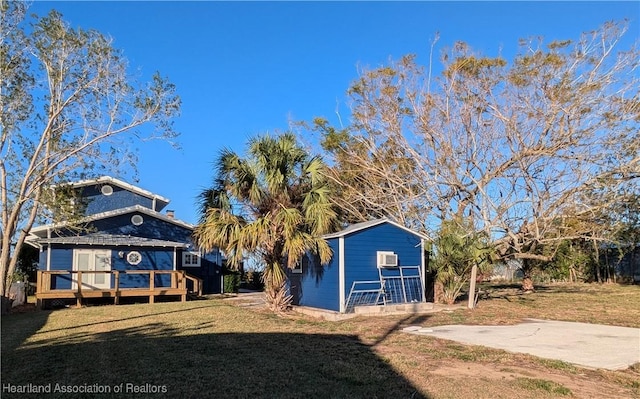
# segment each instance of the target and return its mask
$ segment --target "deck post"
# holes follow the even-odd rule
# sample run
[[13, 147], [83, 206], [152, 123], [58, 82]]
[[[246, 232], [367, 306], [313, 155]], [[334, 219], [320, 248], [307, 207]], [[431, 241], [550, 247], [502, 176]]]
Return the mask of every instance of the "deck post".
[[152, 270], [149, 273], [149, 288], [150, 290], [149, 303], [152, 304], [154, 303], [155, 279], [155, 272], [156, 271]]
[[183, 269], [181, 272], [181, 288], [183, 289], [183, 293], [181, 296], [181, 300], [182, 302], [186, 302], [187, 283], [186, 278], [186, 273]]
[[43, 277], [41, 269], [37, 271], [36, 280], [36, 293], [37, 293], [41, 292], [41, 288], [42, 278]]
[[[82, 305], [81, 296], [82, 298], [82, 271], [78, 271], [77, 274], [77, 291], [76, 296], [77, 302], [76, 306], [80, 308]], [[73, 272], [70, 274], [73, 275]]]
[[118, 270], [114, 270], [113, 272], [114, 274], [115, 282], [114, 300], [114, 304], [117, 305], [119, 304], [120, 293], [119, 288], [119, 272]]
[[41, 278], [39, 290], [41, 290], [37, 292], [45, 292], [50, 290], [51, 288], [51, 274], [40, 271], [41, 275], [42, 278]]

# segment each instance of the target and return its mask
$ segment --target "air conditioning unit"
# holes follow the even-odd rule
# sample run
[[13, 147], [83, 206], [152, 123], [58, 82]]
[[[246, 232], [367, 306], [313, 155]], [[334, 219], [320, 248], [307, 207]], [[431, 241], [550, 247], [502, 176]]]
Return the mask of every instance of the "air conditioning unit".
[[398, 267], [398, 262], [397, 255], [393, 252], [385, 251], [377, 251], [377, 267]]

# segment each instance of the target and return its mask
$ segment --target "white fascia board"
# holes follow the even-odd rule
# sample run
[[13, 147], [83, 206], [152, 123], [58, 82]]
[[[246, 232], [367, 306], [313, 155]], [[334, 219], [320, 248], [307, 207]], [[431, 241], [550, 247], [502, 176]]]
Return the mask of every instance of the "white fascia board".
[[431, 241], [429, 237], [425, 235], [412, 230], [390, 219], [386, 218], [382, 218], [374, 220], [360, 223], [350, 226], [343, 230], [338, 232], [325, 235], [322, 236], [323, 239], [327, 239], [334, 238], [343, 237], [350, 234], [373, 227], [384, 223], [388, 223], [393, 225], [405, 231], [417, 236], [421, 239]]
[[24, 242], [29, 245], [40, 250], [44, 249], [43, 248], [43, 246], [35, 241], [36, 240], [40, 238], [45, 238], [43, 237], [39, 237], [31, 233], [26, 237]]
[[123, 181], [109, 176], [104, 176], [94, 179], [89, 179], [75, 182], [65, 183], [54, 185], [51, 187], [62, 186], [80, 187], [104, 183], [110, 183], [153, 200], [157, 200], [168, 204], [170, 200], [157, 194], [151, 192], [147, 190], [142, 189], [129, 183]]

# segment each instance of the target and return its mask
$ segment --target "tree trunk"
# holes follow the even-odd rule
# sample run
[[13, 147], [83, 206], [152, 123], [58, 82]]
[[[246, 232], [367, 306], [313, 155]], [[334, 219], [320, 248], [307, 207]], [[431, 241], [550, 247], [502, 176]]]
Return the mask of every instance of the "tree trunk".
[[434, 285], [434, 303], [444, 303], [444, 284], [441, 282], [436, 280], [435, 284]]
[[600, 261], [599, 248], [597, 243], [594, 239], [593, 245], [594, 251], [595, 276], [598, 283], [601, 283], [602, 281], [600, 273]]
[[472, 267], [472, 269], [470, 281], [470, 285], [468, 299], [468, 303], [467, 307], [472, 310], [475, 306], [475, 294], [476, 288], [477, 270], [477, 266], [475, 263]]
[[274, 285], [268, 284], [265, 288], [265, 293], [266, 301], [270, 310], [277, 313], [283, 313], [291, 310], [291, 307], [293, 296], [289, 294], [286, 284], [286, 280], [278, 285]]
[[532, 278], [530, 276], [526, 276], [523, 278], [521, 290], [522, 289], [525, 292], [533, 292], [534, 290], [534, 286]]
[[521, 287], [522, 291], [526, 292], [526, 293], [534, 291], [534, 286], [533, 281], [531, 275], [532, 271], [531, 270], [530, 259], [523, 259], [522, 268], [523, 274], [523, 278]]

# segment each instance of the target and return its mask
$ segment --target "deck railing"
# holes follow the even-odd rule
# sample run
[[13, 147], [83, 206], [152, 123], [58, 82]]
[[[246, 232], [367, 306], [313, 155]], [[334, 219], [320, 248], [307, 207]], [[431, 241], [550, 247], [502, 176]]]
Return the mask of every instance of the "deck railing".
[[[42, 307], [44, 299], [63, 299], [76, 298], [79, 307], [82, 298], [113, 297], [115, 305], [119, 303], [119, 298], [126, 296], [148, 296], [151, 304], [156, 296], [176, 295], [181, 297], [182, 301], [186, 301], [187, 294], [202, 295], [203, 279], [188, 275], [184, 270], [136, 270], [86, 271], [51, 270], [51, 271], [37, 271], [36, 298], [38, 302], [38, 307]], [[83, 281], [83, 275], [107, 274], [110, 282], [113, 275], [113, 287], [105, 288], [88, 287], [89, 284]], [[122, 275], [148, 275], [148, 283], [143, 286], [129, 287], [121, 287], [121, 279]], [[70, 276], [71, 287], [62, 289], [56, 288], [52, 289], [52, 276], [66, 276]], [[156, 285], [156, 276], [170, 275], [170, 286]]]

